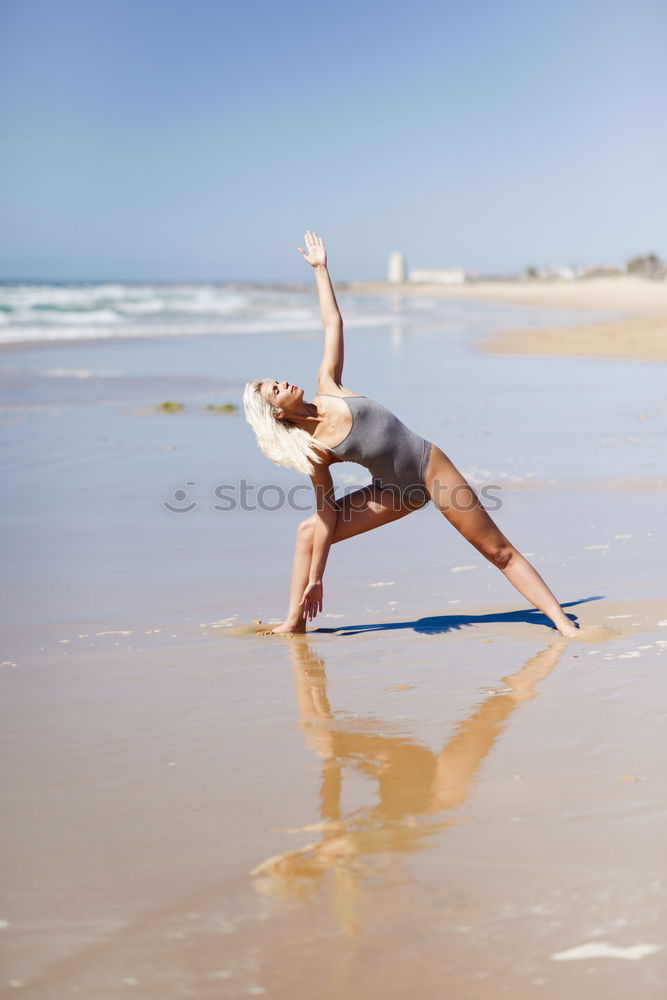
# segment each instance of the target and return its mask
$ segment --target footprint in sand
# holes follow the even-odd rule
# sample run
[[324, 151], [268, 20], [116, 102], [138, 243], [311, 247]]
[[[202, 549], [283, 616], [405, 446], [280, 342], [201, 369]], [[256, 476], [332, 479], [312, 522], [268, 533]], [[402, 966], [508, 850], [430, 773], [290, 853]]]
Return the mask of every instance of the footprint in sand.
[[225, 629], [224, 634], [237, 637], [242, 636], [247, 636], [269, 634], [271, 630], [279, 622], [263, 622], [259, 620], [255, 620], [250, 623], [242, 623]]
[[579, 641], [589, 643], [601, 643], [615, 639], [621, 638], [624, 634], [621, 630], [612, 628], [605, 625], [595, 625], [584, 628], [582, 628], [577, 636], [573, 637], [575, 641]]
[[272, 621], [264, 622], [256, 618], [252, 623], [244, 623], [225, 629], [225, 634], [237, 637], [249, 636], [286, 637], [292, 638], [302, 636], [304, 633], [276, 633], [272, 630], [282, 622], [278, 621]]

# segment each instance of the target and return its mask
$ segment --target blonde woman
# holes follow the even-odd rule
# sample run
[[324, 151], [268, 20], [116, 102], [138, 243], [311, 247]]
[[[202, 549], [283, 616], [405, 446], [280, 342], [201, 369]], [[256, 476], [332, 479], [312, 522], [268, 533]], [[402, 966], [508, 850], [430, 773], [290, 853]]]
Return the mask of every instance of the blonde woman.
[[[518, 552], [485, 511], [471, 486], [440, 448], [415, 434], [382, 405], [352, 391], [343, 384], [344, 341], [343, 324], [327, 268], [327, 255], [323, 240], [314, 231], [305, 233], [306, 250], [298, 248], [305, 262], [314, 269], [324, 333], [324, 351], [317, 377], [317, 394], [308, 402], [301, 387], [270, 377], [247, 383], [244, 393], [244, 411], [263, 453], [274, 462], [309, 476], [315, 491], [316, 512], [299, 525], [293, 562], [289, 606], [285, 622], [270, 631], [276, 634], [302, 633], [323, 606], [323, 576], [331, 545], [404, 517], [432, 500], [443, 515], [481, 554], [501, 571], [523, 597], [545, 614], [564, 637], [577, 636], [579, 627], [565, 615], [559, 603], [533, 566]], [[372, 483], [336, 501], [329, 467], [339, 461], [353, 461], [365, 466], [373, 475]]]

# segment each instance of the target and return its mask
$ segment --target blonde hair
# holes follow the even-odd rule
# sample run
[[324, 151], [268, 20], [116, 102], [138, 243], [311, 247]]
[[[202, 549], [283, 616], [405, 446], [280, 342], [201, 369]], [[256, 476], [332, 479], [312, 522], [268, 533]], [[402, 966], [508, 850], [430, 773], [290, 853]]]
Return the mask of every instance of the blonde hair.
[[275, 416], [276, 409], [261, 393], [261, 387], [264, 382], [273, 380], [266, 378], [246, 383], [243, 395], [243, 402], [246, 419], [254, 431], [259, 448], [265, 456], [278, 465], [293, 469], [306, 476], [312, 476], [316, 466], [331, 449], [315, 441], [307, 431], [287, 421], [277, 420]]

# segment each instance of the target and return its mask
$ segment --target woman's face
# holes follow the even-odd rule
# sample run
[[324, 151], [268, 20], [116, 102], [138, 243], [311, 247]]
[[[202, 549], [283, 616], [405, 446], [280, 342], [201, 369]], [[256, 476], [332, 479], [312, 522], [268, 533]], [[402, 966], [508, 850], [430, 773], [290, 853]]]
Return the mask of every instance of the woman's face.
[[300, 403], [303, 398], [303, 389], [291, 384], [286, 381], [268, 380], [262, 384], [260, 391], [262, 395], [275, 406], [285, 411], [287, 411], [294, 408], [295, 403]]

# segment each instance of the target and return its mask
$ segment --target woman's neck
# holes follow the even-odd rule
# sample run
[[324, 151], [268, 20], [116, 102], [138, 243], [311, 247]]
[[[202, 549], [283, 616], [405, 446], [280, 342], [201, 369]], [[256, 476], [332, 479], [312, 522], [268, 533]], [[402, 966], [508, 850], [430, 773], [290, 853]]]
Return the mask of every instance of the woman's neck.
[[308, 403], [304, 401], [298, 412], [287, 412], [284, 419], [290, 423], [295, 425], [313, 435], [324, 418], [318, 411], [316, 404], [312, 403]]

